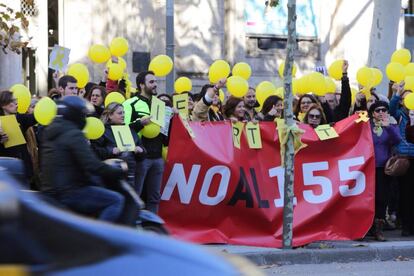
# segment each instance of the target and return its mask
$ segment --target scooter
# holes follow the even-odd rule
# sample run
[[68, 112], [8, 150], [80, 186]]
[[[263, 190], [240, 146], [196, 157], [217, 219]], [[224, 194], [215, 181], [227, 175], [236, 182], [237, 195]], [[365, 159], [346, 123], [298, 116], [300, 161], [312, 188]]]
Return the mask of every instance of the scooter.
[[[164, 220], [156, 214], [144, 209], [145, 205], [139, 196], [126, 180], [122, 179], [115, 185], [111, 185], [107, 187], [120, 192], [126, 197], [127, 201], [134, 202], [130, 205], [130, 209], [125, 208], [124, 212], [138, 212], [138, 215], [134, 214], [135, 220], [127, 226], [137, 227], [137, 228], [165, 235], [169, 234], [165, 226]], [[54, 206], [59, 208], [66, 209], [63, 205], [59, 203], [55, 200], [36, 191], [29, 190], [29, 185], [24, 173], [24, 167], [22, 161], [18, 159], [9, 157], [0, 157], [0, 169], [5, 170], [23, 186], [23, 191], [37, 194], [41, 199]], [[125, 161], [118, 159], [109, 159], [104, 162], [112, 166], [118, 167], [126, 171], [127, 166]]]
[[[123, 195], [132, 199], [138, 209], [138, 217], [135, 223], [135, 226], [142, 229], [160, 234], [167, 235], [169, 234], [167, 229], [165, 227], [165, 223], [163, 219], [156, 214], [152, 212], [145, 209], [145, 204], [141, 198], [131, 186], [124, 178], [119, 181], [119, 186], [123, 191]], [[120, 159], [108, 159], [103, 162], [109, 165], [123, 169], [124, 171], [128, 170], [126, 162]]]

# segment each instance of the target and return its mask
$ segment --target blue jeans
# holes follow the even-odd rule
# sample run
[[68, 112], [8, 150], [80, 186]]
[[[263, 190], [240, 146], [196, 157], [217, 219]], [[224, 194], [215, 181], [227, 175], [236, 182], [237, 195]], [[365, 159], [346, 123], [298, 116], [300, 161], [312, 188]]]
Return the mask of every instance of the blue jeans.
[[116, 222], [121, 215], [124, 205], [124, 197], [120, 194], [114, 191], [109, 190], [105, 188], [94, 186], [86, 186], [58, 195], [58, 201], [76, 212], [86, 215], [98, 215], [98, 218], [105, 221]]
[[135, 185], [137, 193], [141, 196], [144, 186], [146, 193], [146, 209], [157, 214], [160, 200], [160, 191], [162, 179], [164, 168], [164, 161], [161, 157], [156, 159], [145, 159], [137, 163], [136, 170], [136, 180]]

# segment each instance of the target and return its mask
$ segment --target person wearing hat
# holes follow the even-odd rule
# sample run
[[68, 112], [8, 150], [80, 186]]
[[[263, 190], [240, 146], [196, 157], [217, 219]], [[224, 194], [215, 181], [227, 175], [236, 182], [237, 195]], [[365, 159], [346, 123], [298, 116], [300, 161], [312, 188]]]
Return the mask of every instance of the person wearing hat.
[[368, 111], [370, 119], [375, 156], [376, 167], [375, 176], [375, 219], [372, 228], [375, 239], [379, 241], [386, 241], [383, 232], [383, 228], [385, 221], [387, 202], [387, 195], [390, 190], [390, 176], [385, 174], [385, 165], [387, 161], [391, 156], [392, 148], [398, 144], [401, 140], [401, 136], [398, 129], [397, 125], [390, 123], [389, 104], [380, 100], [371, 104]]

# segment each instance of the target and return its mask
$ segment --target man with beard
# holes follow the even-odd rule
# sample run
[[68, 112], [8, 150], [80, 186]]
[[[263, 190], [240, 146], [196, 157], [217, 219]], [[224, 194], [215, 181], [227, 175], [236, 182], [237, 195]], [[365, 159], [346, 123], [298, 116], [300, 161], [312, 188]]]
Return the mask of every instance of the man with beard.
[[[154, 213], [158, 212], [160, 197], [160, 189], [164, 167], [164, 161], [162, 158], [162, 149], [163, 143], [166, 143], [167, 137], [160, 133], [157, 137], [151, 138], [142, 137], [142, 141], [147, 153], [146, 158], [137, 162], [135, 187], [139, 196], [144, 191], [143, 197], [146, 203], [146, 208]], [[152, 97], [157, 95], [157, 81], [152, 71], [145, 71], [139, 73], [136, 78], [136, 83], [139, 93], [135, 96], [127, 100], [123, 103], [125, 115], [125, 124], [129, 124], [137, 132], [141, 131], [143, 127], [150, 123], [151, 105]]]
[[243, 98], [244, 102], [245, 112], [244, 119], [247, 121], [257, 120], [258, 118], [258, 114], [255, 109], [255, 108], [259, 106], [256, 99], [256, 92], [254, 88], [250, 87], [247, 93]]

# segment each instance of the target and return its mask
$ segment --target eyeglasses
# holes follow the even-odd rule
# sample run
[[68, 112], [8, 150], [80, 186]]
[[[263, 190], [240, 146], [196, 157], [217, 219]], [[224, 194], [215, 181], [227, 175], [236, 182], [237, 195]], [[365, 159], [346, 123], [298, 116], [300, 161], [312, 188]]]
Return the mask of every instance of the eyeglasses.
[[311, 119], [320, 119], [321, 117], [321, 115], [319, 114], [308, 114], [308, 117]]
[[312, 104], [312, 102], [310, 101], [303, 101], [302, 100], [301, 105], [308, 104]]
[[383, 112], [384, 113], [388, 112], [389, 111], [385, 108], [378, 108], [373, 111], [377, 113]]

